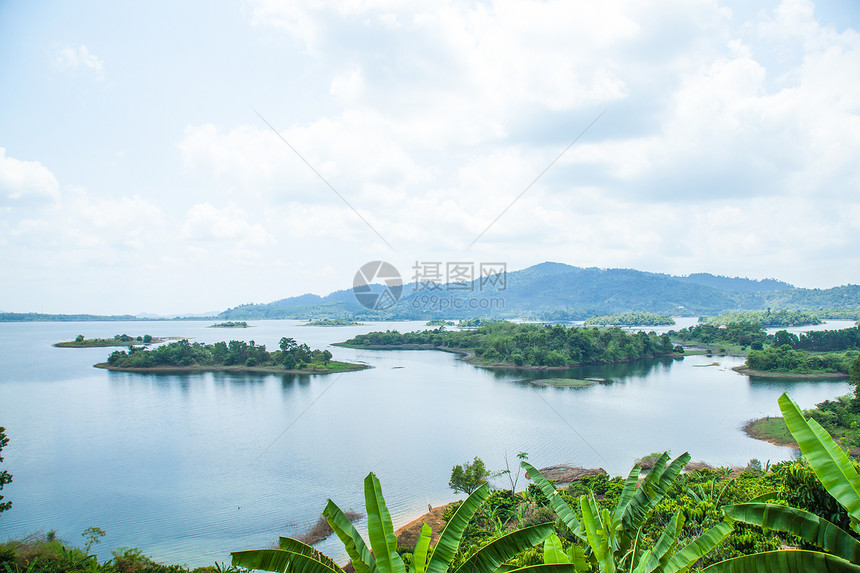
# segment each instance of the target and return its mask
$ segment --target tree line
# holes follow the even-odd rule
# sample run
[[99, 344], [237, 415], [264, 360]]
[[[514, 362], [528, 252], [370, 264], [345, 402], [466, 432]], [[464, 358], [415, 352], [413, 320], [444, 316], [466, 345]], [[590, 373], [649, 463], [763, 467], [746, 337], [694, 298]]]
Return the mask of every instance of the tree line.
[[310, 365], [320, 364], [326, 365], [333, 356], [329, 350], [310, 349], [306, 344], [299, 344], [292, 338], [282, 337], [279, 344], [280, 349], [272, 352], [268, 352], [265, 345], [258, 345], [252, 340], [248, 342], [235, 340], [227, 342], [220, 341], [213, 344], [193, 343], [183, 339], [150, 350], [131, 346], [127, 351], [115, 351], [108, 357], [108, 365], [121, 368], [148, 368], [162, 366], [225, 366], [240, 365], [249, 367], [262, 366], [282, 366], [287, 369], [300, 369]]
[[628, 333], [616, 328], [605, 329], [507, 323], [497, 323], [483, 326], [475, 330], [455, 332], [442, 329], [401, 333], [397, 331], [373, 332], [357, 336], [345, 342], [345, 346], [381, 346], [426, 345], [469, 351], [482, 361], [509, 364], [517, 366], [571, 366], [589, 363], [611, 363], [670, 354], [675, 350], [669, 336], [642, 332]]

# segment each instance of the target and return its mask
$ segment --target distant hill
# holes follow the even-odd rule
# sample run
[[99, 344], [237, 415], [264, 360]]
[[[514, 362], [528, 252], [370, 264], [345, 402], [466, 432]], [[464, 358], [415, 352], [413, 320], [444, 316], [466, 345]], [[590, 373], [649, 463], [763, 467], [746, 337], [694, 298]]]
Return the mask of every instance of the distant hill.
[[481, 288], [479, 281], [457, 285], [433, 285], [435, 290], [415, 290], [413, 282], [405, 284], [399, 302], [384, 312], [369, 311], [357, 302], [351, 289], [339, 290], [324, 296], [307, 294], [264, 304], [249, 304], [228, 309], [217, 316], [222, 319], [304, 318], [395, 319], [469, 318], [478, 316], [515, 317], [542, 320], [580, 320], [592, 316], [636, 311], [676, 315], [713, 315], [728, 311], [778, 309], [860, 308], [860, 287], [854, 284], [827, 289], [801, 289], [775, 279], [756, 280], [699, 273], [687, 276], [675, 276], [628, 269], [582, 268], [559, 263], [546, 262], [521, 270], [507, 273], [506, 288], [502, 291]]
[[677, 280], [709, 287], [719, 290], [731, 292], [757, 292], [786, 290], [796, 288], [788, 283], [774, 279], [753, 280], [746, 278], [721, 276], [708, 273], [696, 273], [687, 276], [673, 277]]

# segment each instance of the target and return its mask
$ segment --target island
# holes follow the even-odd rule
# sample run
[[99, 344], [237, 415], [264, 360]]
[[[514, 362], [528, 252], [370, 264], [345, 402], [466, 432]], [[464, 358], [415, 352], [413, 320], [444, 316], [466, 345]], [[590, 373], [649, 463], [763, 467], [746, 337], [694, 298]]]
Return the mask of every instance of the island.
[[324, 326], [329, 327], [352, 326], [359, 326], [364, 324], [346, 319], [319, 319], [317, 320], [312, 320], [301, 326]]
[[253, 340], [248, 342], [235, 340], [206, 344], [181, 340], [151, 349], [133, 347], [127, 351], [114, 351], [105, 363], [98, 363], [95, 367], [124, 372], [182, 372], [223, 371], [279, 373], [323, 374], [360, 370], [370, 367], [365, 364], [358, 364], [334, 361], [329, 350], [310, 349], [306, 344], [301, 344], [292, 338], [282, 337], [277, 350], [269, 352], [264, 345], [257, 345]]
[[78, 335], [74, 341], [67, 341], [55, 343], [53, 346], [60, 348], [81, 348], [104, 347], [118, 347], [123, 346], [146, 345], [160, 343], [169, 340], [178, 340], [182, 337], [154, 337], [148, 334], [134, 337], [124, 334], [117, 334], [112, 338], [99, 338], [87, 339], [82, 335]]
[[[804, 411], [804, 415], [815, 420], [835, 438], [844, 448], [848, 448], [853, 456], [860, 454], [860, 397], [860, 356], [858, 354], [848, 369], [848, 375], [854, 388], [853, 393], [817, 404], [815, 408]], [[783, 418], [778, 416], [770, 416], [749, 421], [743, 429], [751, 437], [779, 445], [797, 447], [796, 442], [789, 431]]]
[[454, 326], [455, 322], [442, 319], [433, 319], [425, 323], [425, 326]]
[[207, 328], [247, 328], [250, 326], [244, 321], [227, 321], [229, 322], [224, 322], [211, 325]]
[[630, 333], [617, 328], [603, 329], [498, 322], [478, 327], [473, 330], [449, 331], [441, 329], [401, 333], [396, 331], [374, 332], [358, 335], [344, 342], [335, 345], [355, 348], [376, 349], [433, 349], [464, 354], [467, 361], [479, 366], [490, 368], [562, 369], [585, 364], [609, 364], [662, 356], [677, 356], [668, 336], [642, 332]]
[[714, 317], [709, 317], [699, 321], [719, 326], [740, 323], [757, 324], [764, 328], [816, 325], [823, 323], [816, 311], [791, 310], [783, 309], [775, 311], [768, 309], [764, 311], [752, 311], [720, 314]]
[[585, 326], [670, 326], [675, 324], [674, 318], [668, 315], [662, 315], [646, 312], [630, 312], [618, 314], [592, 317], [585, 321]]

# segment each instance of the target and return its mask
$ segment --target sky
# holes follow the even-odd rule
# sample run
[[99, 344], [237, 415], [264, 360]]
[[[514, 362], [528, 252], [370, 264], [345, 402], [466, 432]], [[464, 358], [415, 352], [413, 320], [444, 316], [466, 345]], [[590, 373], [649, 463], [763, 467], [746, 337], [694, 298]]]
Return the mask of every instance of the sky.
[[680, 275], [698, 272], [783, 280], [808, 289], [860, 283], [860, 15], [854, 0], [737, 2], [703, 0], [661, 1], [240, 0], [92, 2], [0, 1], [0, 312], [198, 314], [313, 292], [321, 295], [351, 286], [356, 272], [367, 261], [390, 261], [409, 282], [417, 262], [506, 263], [509, 272], [549, 260], [583, 267], [628, 268]]

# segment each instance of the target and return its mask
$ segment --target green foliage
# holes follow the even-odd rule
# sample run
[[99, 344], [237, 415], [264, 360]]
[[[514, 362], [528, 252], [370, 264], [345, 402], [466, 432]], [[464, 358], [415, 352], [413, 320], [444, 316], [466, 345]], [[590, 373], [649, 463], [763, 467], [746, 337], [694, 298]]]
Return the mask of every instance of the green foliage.
[[[647, 535], [647, 523], [678, 477], [681, 470], [690, 458], [686, 453], [668, 464], [669, 455], [664, 453], [656, 461], [646, 477], [639, 483], [640, 466], [635, 465], [612, 507], [602, 503], [590, 492], [579, 497], [578, 504], [572, 504], [533, 466], [523, 462], [528, 474], [547, 497], [551, 506], [574, 537], [588, 546], [588, 558], [592, 567], [601, 572], [609, 573], [620, 570], [648, 573], [655, 571], [671, 572], [685, 570], [719, 544], [732, 530], [730, 525], [720, 522], [704, 531], [696, 525], [701, 535], [684, 537], [686, 518], [679, 508], [656, 532], [656, 539]], [[643, 545], [650, 538], [653, 542], [647, 548]], [[681, 540], [688, 542], [681, 548]]]
[[856, 351], [847, 351], [843, 353], [833, 352], [821, 355], [795, 350], [787, 344], [777, 347], [772, 347], [759, 351], [752, 350], [748, 353], [746, 364], [748, 368], [759, 371], [768, 372], [807, 373], [819, 372], [848, 373], [852, 363], [858, 355]]
[[[4, 486], [12, 482], [12, 475], [6, 470], [2, 470], [0, 473], [0, 490], [1, 492]], [[6, 435], [4, 427], [0, 427], [0, 454], [2, 453], [2, 449], [8, 444], [9, 439]], [[10, 509], [12, 505], [11, 501], [2, 502], [4, 497], [0, 493], [0, 513]], [[0, 455], [0, 463], [3, 463], [3, 457]]]
[[452, 470], [449, 485], [451, 489], [470, 495], [482, 485], [486, 483], [489, 473], [483, 461], [479, 457], [475, 457], [473, 461], [454, 466]]
[[653, 326], [674, 325], [675, 322], [671, 315], [662, 315], [646, 312], [630, 312], [618, 314], [591, 317], [584, 322], [585, 326], [592, 326], [596, 325], [609, 326]]
[[685, 342], [694, 342], [706, 344], [732, 344], [741, 346], [762, 345], [768, 339], [765, 331], [758, 322], [733, 322], [722, 326], [710, 323], [702, 323], [677, 331], [669, 331], [669, 336], [674, 340], [679, 340]]
[[[832, 522], [806, 510], [765, 503], [749, 503], [729, 506], [724, 509], [731, 519], [793, 534], [824, 551], [802, 551], [790, 550], [749, 555], [719, 563], [708, 569], [716, 571], [764, 571], [777, 565], [783, 571], [860, 571], [860, 543], [847, 531]], [[778, 401], [787, 425], [796, 440], [806, 460], [826, 491], [846, 510], [851, 530], [856, 533], [860, 528], [860, 475], [845, 453], [815, 420], [805, 420], [799, 407], [784, 393]], [[807, 503], [820, 504], [819, 496], [801, 496]]]
[[132, 348], [128, 351], [114, 351], [108, 359], [108, 365], [120, 368], [145, 368], [171, 366], [181, 367], [194, 366], [233, 366], [237, 365], [266, 367], [270, 368], [283, 366], [288, 369], [304, 369], [313, 370], [327, 367], [332, 357], [330, 351], [312, 350], [305, 344], [298, 344], [293, 338], [282, 338], [280, 342], [281, 351], [268, 352], [265, 345], [258, 345], [252, 340], [248, 342], [232, 340], [228, 343], [218, 342], [213, 344], [191, 343], [187, 340], [180, 340], [149, 350]]
[[[479, 549], [455, 562], [463, 535], [471, 519], [490, 496], [487, 484], [482, 485], [457, 507], [440, 536], [435, 548], [430, 549], [430, 528], [424, 525], [415, 549], [406, 560], [399, 554], [392, 520], [382, 495], [381, 484], [372, 472], [365, 480], [364, 488], [368, 527], [369, 546], [335, 503], [329, 500], [323, 514], [338, 537], [342, 541], [356, 573], [444, 573], [453, 570], [457, 573], [492, 573], [521, 552], [542, 542], [552, 533], [552, 524], [546, 523], [509, 532], [497, 537]], [[295, 539], [281, 538], [279, 548], [236, 552], [232, 553], [233, 565], [282, 573], [342, 573], [341, 569], [329, 558]]]
[[235, 568], [220, 566], [203, 567], [192, 570], [180, 565], [164, 565], [156, 562], [144, 555], [139, 548], [118, 548], [112, 552], [112, 558], [102, 563], [97, 560], [96, 556], [89, 553], [92, 544], [96, 543], [105, 534], [100, 528], [92, 527], [86, 529], [82, 534], [87, 543], [84, 549], [74, 547], [57, 538], [55, 532], [51, 531], [41, 534], [35, 534], [22, 539], [10, 540], [0, 544], [0, 572], [5, 573], [240, 573]]
[[707, 319], [707, 323], [719, 326], [741, 323], [757, 324], [763, 328], [796, 326], [815, 325], [823, 323], [821, 319], [816, 312], [781, 309], [773, 312], [769, 308], [765, 311], [752, 311], [721, 314]]
[[420, 331], [401, 334], [396, 331], [374, 332], [357, 336], [345, 342], [344, 346], [363, 347], [417, 345], [468, 351], [481, 361], [518, 365], [541, 366], [562, 366], [589, 363], [611, 363], [670, 354], [674, 351], [669, 335], [647, 334], [643, 332], [629, 333], [617, 328], [608, 329], [565, 327], [560, 325], [520, 324], [502, 322], [486, 325], [475, 330], [451, 332], [442, 330]]

